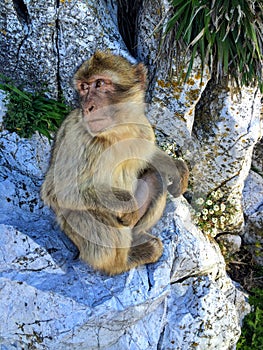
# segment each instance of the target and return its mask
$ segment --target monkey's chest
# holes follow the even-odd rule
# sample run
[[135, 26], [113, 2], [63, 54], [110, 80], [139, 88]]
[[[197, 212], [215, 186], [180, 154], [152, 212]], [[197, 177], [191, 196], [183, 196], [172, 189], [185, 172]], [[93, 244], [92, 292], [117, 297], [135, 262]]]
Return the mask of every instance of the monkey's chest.
[[102, 185], [106, 185], [112, 187], [119, 188], [133, 192], [136, 190], [137, 186], [138, 178], [140, 171], [142, 167], [141, 161], [137, 159], [132, 159], [119, 162], [109, 162], [101, 166], [99, 170], [96, 172], [95, 177], [97, 183]]
[[147, 166], [149, 157], [152, 153], [152, 143], [147, 141], [143, 148], [140, 139], [126, 139], [121, 141], [106, 145], [102, 148], [96, 143], [89, 145], [89, 148], [94, 147], [94, 149], [89, 149], [89, 152], [85, 152], [84, 155], [90, 155], [86, 158], [85, 167], [86, 169], [83, 173], [84, 177], [87, 173], [89, 177], [88, 182], [93, 182], [96, 186], [113, 187], [122, 189], [133, 192], [136, 190], [138, 182], [138, 177]]

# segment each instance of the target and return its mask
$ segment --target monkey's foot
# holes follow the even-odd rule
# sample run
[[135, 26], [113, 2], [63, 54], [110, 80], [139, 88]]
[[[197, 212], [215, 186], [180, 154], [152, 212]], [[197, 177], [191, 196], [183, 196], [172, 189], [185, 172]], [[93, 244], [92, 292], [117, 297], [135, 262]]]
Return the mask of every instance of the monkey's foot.
[[85, 242], [82, 243], [80, 254], [80, 258], [85, 261], [96, 269], [110, 275], [115, 275], [127, 271], [140, 265], [156, 262], [159, 259], [163, 252], [163, 245], [159, 238], [157, 238], [147, 233], [142, 233], [138, 234], [133, 234], [132, 240], [130, 248], [110, 248], [94, 244], [94, 252], [96, 249], [96, 255], [91, 255], [90, 250], [91, 242], [89, 242], [89, 249], [85, 248]]
[[153, 263], [157, 261], [161, 256], [163, 252], [163, 246], [161, 240], [158, 238], [146, 233], [141, 233], [133, 237], [132, 245], [129, 252], [129, 260], [132, 265], [137, 266], [142, 264]]

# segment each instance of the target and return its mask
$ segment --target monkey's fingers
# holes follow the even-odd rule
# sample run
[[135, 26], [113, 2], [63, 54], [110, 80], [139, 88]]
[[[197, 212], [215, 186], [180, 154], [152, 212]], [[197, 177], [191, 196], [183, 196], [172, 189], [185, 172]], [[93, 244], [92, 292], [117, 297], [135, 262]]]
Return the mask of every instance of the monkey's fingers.
[[171, 194], [176, 198], [183, 194], [186, 190], [187, 189], [188, 179], [186, 178], [182, 178], [178, 179], [177, 177], [171, 184], [167, 186], [167, 189], [169, 192]]
[[138, 209], [137, 211], [129, 213], [126, 213], [120, 216], [118, 220], [123, 226], [132, 228], [136, 225], [140, 218]]

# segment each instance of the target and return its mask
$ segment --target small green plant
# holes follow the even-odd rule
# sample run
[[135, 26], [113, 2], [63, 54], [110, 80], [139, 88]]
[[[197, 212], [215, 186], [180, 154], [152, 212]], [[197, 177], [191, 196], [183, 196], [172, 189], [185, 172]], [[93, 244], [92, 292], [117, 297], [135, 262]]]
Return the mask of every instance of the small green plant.
[[231, 223], [231, 217], [236, 214], [235, 199], [225, 199], [222, 191], [219, 189], [214, 191], [204, 200], [201, 196], [193, 201], [192, 205], [194, 210], [192, 211], [194, 222], [204, 233], [209, 234], [214, 237], [218, 234], [218, 231], [224, 231], [226, 223]]
[[228, 77], [233, 78], [240, 87], [258, 83], [261, 90], [263, 90], [262, 63], [263, 55], [263, 38], [262, 34], [263, 20], [263, 0], [236, 0], [232, 1], [218, 0], [170, 0], [173, 7], [173, 14], [166, 27], [166, 35], [173, 29], [176, 36], [172, 40], [185, 46], [191, 57], [189, 63], [186, 62], [187, 56], [180, 49], [177, 54], [181, 61], [184, 66], [188, 64], [188, 68], [185, 80], [187, 80], [191, 71], [197, 52], [201, 59], [202, 72], [206, 62], [213, 63], [213, 74], [221, 81]]
[[6, 103], [7, 101], [7, 112], [3, 119], [3, 124], [6, 129], [10, 131], [15, 132], [21, 137], [29, 138], [37, 131], [41, 134], [51, 139], [53, 134], [58, 128], [65, 117], [69, 112], [70, 108], [66, 104], [61, 101], [50, 99], [45, 96], [46, 91], [36, 92], [35, 94], [25, 91], [19, 87], [14, 86], [12, 82], [8, 78], [1, 76], [0, 79], [0, 89], [1, 89], [7, 92]]
[[236, 350], [261, 350], [263, 346], [263, 290], [259, 288], [254, 288], [251, 292], [251, 296], [249, 297], [249, 301], [252, 307], [252, 312], [245, 317], [242, 329], [242, 333], [238, 343], [237, 342]]

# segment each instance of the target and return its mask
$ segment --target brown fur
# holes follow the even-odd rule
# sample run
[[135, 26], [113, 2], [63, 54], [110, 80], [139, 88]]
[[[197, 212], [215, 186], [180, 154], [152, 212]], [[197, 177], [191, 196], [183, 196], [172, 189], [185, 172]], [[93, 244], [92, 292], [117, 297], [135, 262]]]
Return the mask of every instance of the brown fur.
[[[178, 197], [187, 188], [188, 170], [182, 161], [175, 162], [165, 154], [156, 148], [152, 129], [144, 114], [144, 87], [146, 79], [145, 70], [142, 64], [133, 66], [122, 57], [97, 52], [89, 61], [83, 63], [73, 79], [81, 97], [81, 108], [70, 113], [58, 131], [52, 153], [51, 163], [42, 187], [41, 194], [44, 202], [53, 208], [62, 229], [78, 247], [81, 258], [97, 269], [112, 275], [126, 271], [141, 264], [156, 262], [162, 254], [162, 241], [144, 232], [158, 221], [165, 207], [167, 182], [172, 176], [171, 192]], [[101, 115], [105, 107], [108, 122], [108, 115], [112, 115], [111, 125], [97, 133], [93, 134], [87, 126], [94, 115]], [[93, 76], [105, 79], [108, 83], [101, 88], [94, 87]], [[100, 122], [94, 122], [97, 129]], [[88, 84], [82, 89], [82, 83]], [[88, 110], [96, 110], [95, 114]]]

